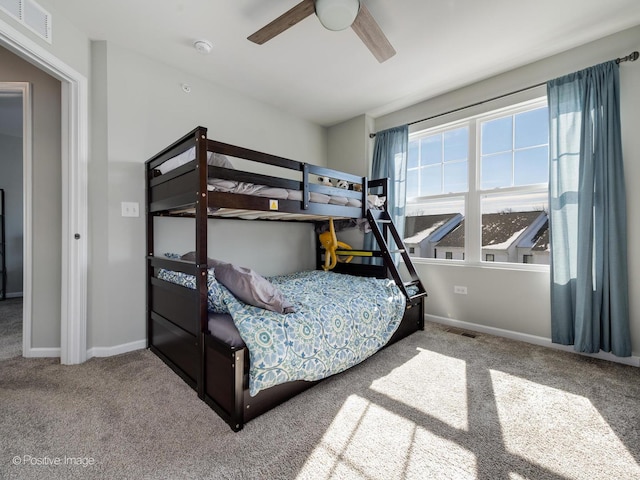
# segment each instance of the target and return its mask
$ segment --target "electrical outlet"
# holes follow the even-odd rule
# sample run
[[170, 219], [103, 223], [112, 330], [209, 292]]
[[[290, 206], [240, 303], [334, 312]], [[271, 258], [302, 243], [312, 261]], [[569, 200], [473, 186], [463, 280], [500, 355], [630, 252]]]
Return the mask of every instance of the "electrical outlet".
[[454, 292], [455, 294], [459, 294], [466, 295], [467, 293], [467, 287], [465, 286], [454, 286]]
[[121, 202], [122, 217], [139, 217], [139, 203], [135, 202]]

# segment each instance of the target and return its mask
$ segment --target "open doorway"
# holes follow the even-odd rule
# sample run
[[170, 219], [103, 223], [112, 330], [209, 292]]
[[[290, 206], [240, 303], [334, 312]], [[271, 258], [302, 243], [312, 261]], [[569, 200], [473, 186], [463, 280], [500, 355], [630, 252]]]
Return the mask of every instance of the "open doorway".
[[[87, 306], [88, 224], [87, 207], [88, 203], [87, 174], [88, 150], [88, 83], [87, 78], [9, 24], [0, 19], [0, 46], [5, 47], [37, 68], [60, 81], [61, 133], [58, 138], [61, 142], [62, 194], [61, 244], [60, 251], [62, 271], [56, 282], [60, 283], [59, 310], [59, 347], [35, 349], [30, 346], [23, 353], [29, 356], [59, 356], [62, 364], [75, 364], [84, 362], [87, 357]], [[26, 301], [30, 294], [32, 274], [25, 276], [25, 311], [31, 307], [31, 303]], [[33, 210], [30, 205], [25, 205], [24, 210], [28, 216]], [[31, 329], [50, 338], [41, 328]], [[30, 332], [26, 332], [22, 341], [30, 341]], [[32, 272], [32, 265], [24, 265], [25, 272]], [[33, 223], [29, 217], [26, 228]], [[25, 261], [31, 256], [25, 255]]]
[[29, 309], [24, 309], [24, 246], [26, 241], [24, 224], [25, 214], [24, 204], [29, 202], [25, 196], [29, 193], [29, 189], [24, 187], [29, 183], [30, 167], [30, 152], [28, 140], [30, 136], [29, 84], [25, 82], [0, 82], [0, 360], [22, 355], [23, 351], [23, 330], [29, 330], [30, 324]]

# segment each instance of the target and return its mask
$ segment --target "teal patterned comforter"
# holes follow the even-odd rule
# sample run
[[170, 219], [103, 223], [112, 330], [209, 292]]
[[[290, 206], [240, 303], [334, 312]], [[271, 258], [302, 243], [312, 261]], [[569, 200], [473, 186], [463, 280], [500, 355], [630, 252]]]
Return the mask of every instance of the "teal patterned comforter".
[[312, 271], [268, 278], [295, 307], [297, 312], [284, 315], [244, 304], [231, 295], [226, 300], [227, 306], [250, 353], [250, 395], [256, 395], [259, 391], [274, 385], [295, 380], [318, 380], [343, 371], [361, 362], [376, 352], [387, 343], [401, 322], [405, 307], [405, 298], [392, 280], [358, 277], [322, 271]]
[[[405, 308], [405, 298], [393, 280], [359, 277], [318, 270], [268, 278], [295, 307], [296, 313], [282, 314], [248, 305], [237, 299], [210, 275], [209, 280], [209, 310], [228, 311], [248, 348], [250, 356], [249, 389], [252, 396], [269, 387], [294, 380], [318, 380], [343, 371], [359, 363], [375, 353], [387, 343], [401, 322]], [[193, 276], [174, 272], [162, 271], [157, 277], [193, 288], [196, 284]]]

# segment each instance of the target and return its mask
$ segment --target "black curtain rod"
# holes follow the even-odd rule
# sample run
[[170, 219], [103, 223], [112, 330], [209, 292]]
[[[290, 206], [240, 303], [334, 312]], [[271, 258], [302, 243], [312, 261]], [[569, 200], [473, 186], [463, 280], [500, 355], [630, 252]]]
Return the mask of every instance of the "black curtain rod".
[[[408, 123], [407, 126], [441, 117], [446, 115], [477, 106], [519, 93], [538, 87], [545, 85], [548, 82], [543, 82], [526, 87], [481, 101], [462, 107], [458, 108], [442, 113]], [[624, 57], [617, 58], [615, 61], [617, 64], [628, 61], [636, 61], [640, 55], [639, 51], [635, 51]], [[368, 137], [374, 138], [377, 133], [370, 133]]]

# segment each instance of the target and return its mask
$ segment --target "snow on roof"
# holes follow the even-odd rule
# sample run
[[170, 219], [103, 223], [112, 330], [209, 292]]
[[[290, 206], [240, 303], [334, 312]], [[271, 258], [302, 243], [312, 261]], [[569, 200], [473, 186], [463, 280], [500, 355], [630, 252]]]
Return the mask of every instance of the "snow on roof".
[[[526, 229], [526, 225], [525, 227], [517, 231], [513, 232], [509, 238], [504, 241], [500, 243], [489, 243], [485, 244], [483, 243], [482, 248], [488, 248], [498, 250], [507, 250], [517, 239]], [[483, 234], [483, 241], [485, 238]], [[493, 242], [496, 239], [492, 239]]]
[[[483, 248], [489, 248], [498, 250], [507, 248], [544, 212], [538, 211], [530, 211], [528, 212], [508, 212], [485, 214], [482, 217], [482, 240]], [[447, 235], [438, 243], [438, 247], [464, 247], [464, 219], [460, 224]]]
[[456, 216], [456, 212], [451, 214], [429, 215], [406, 217], [405, 220], [405, 234], [404, 243], [419, 243], [425, 239]]

